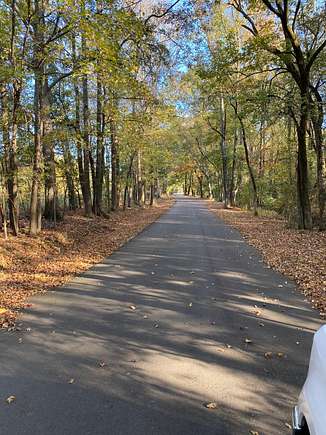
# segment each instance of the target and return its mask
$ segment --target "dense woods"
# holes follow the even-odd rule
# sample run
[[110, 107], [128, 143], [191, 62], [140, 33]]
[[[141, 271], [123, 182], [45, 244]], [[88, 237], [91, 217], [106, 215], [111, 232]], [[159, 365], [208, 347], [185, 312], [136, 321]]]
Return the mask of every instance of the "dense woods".
[[64, 217], [65, 211], [82, 209], [86, 216], [106, 216], [115, 209], [151, 204], [162, 194], [182, 189], [185, 193], [214, 198], [229, 206], [247, 207], [258, 213], [262, 210], [270, 210], [285, 216], [290, 225], [302, 229], [325, 228], [326, 172], [324, 112], [325, 108], [326, 10], [322, 2], [310, 1], [231, 0], [227, 2], [193, 1], [160, 2], [88, 1], [13, 0], [0, 2], [0, 57], [1, 223], [4, 234], [18, 235], [23, 226], [33, 235], [37, 234], [45, 223], [53, 225]]
[[186, 131], [183, 142], [187, 163], [183, 165], [184, 177], [184, 191], [188, 193], [194, 190], [200, 194], [214, 195], [227, 206], [235, 204], [252, 208], [256, 214], [261, 207], [285, 215], [291, 225], [305, 229], [311, 229], [313, 225], [325, 228], [325, 126], [324, 121], [325, 99], [325, 45], [325, 6], [317, 2], [285, 1], [243, 1], [197, 4], [198, 36], [195, 45], [198, 54], [196, 61], [181, 78], [183, 96], [187, 101], [187, 113], [192, 115], [184, 118], [180, 124], [180, 131]]
[[86, 216], [105, 215], [119, 207], [124, 208], [133, 204], [141, 205], [146, 201], [150, 203], [165, 190], [166, 151], [157, 142], [157, 128], [160, 121], [159, 113], [164, 104], [157, 94], [161, 71], [167, 61], [168, 53], [164, 43], [160, 41], [161, 29], [154, 29], [154, 19], [160, 19], [162, 25], [169, 10], [163, 7], [149, 8], [145, 5], [114, 2], [84, 2], [18, 1], [1, 2], [1, 69], [0, 73], [1, 91], [1, 206], [2, 226], [6, 233], [7, 220], [13, 235], [19, 234], [20, 217], [28, 217], [30, 233], [35, 235], [41, 230], [43, 220], [54, 224], [63, 217], [65, 211], [83, 208]]

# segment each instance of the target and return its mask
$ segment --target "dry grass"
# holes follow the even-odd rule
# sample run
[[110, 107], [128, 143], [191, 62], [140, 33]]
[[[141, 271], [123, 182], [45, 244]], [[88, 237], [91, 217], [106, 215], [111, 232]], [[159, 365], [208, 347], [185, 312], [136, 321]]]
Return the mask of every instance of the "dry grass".
[[172, 205], [173, 200], [163, 200], [153, 207], [140, 208], [114, 212], [108, 219], [97, 217], [90, 219], [78, 214], [67, 215], [64, 221], [54, 229], [46, 229], [37, 237], [32, 237], [23, 234], [18, 237], [11, 237], [7, 240], [0, 239], [0, 312], [2, 316], [0, 321], [4, 327], [10, 326], [15, 320], [19, 311], [27, 305], [27, 301], [30, 296], [45, 291], [50, 288], [64, 284], [76, 274], [88, 268], [113, 252], [155, 220]]
[[249, 212], [238, 209], [223, 210], [217, 203], [209, 202], [209, 208], [227, 223], [239, 230], [247, 242], [259, 250], [263, 256], [265, 262], [275, 269], [293, 279], [297, 283], [299, 288], [312, 303], [313, 306], [319, 310], [323, 316], [326, 311], [326, 232], [310, 231], [300, 231], [286, 227], [286, 222], [280, 218], [268, 217], [255, 217]]

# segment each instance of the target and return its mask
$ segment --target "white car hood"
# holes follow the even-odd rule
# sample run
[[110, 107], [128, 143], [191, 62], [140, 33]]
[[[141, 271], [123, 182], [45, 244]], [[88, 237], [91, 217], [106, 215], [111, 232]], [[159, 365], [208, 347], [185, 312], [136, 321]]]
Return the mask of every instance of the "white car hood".
[[311, 353], [308, 375], [299, 398], [299, 404], [300, 410], [305, 417], [309, 427], [311, 435], [326, 435], [326, 324], [315, 333]]

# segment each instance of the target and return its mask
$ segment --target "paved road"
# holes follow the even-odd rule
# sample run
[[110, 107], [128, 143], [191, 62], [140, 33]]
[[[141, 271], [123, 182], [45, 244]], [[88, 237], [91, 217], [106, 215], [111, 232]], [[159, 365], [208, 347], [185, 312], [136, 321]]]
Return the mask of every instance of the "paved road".
[[[180, 197], [170, 211], [136, 238], [110, 257], [75, 279], [68, 285], [44, 296], [34, 298], [32, 308], [24, 315], [22, 333], [2, 333], [0, 337], [0, 433], [18, 435], [150, 435], [232, 435], [248, 434], [250, 429], [266, 435], [290, 433], [285, 423], [290, 421], [290, 410], [305, 378], [313, 331], [320, 325], [318, 317], [286, 278], [270, 269], [263, 263], [255, 250], [247, 245], [238, 233], [225, 225], [206, 209], [204, 202]], [[264, 352], [284, 353], [284, 357], [264, 358]], [[202, 403], [217, 402], [217, 410], [207, 410]], [[3, 400], [10, 395], [16, 395], [16, 401], [8, 406]], [[247, 337], [253, 343], [244, 343]]]

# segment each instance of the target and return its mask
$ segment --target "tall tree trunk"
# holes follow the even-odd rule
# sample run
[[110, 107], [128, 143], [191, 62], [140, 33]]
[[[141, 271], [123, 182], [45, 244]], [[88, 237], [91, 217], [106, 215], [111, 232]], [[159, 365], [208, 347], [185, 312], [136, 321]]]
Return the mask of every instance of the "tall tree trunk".
[[253, 170], [251, 165], [250, 160], [247, 141], [245, 128], [243, 123], [241, 119], [241, 121], [242, 139], [243, 145], [245, 150], [245, 154], [246, 162], [252, 186], [253, 194], [253, 200], [254, 216], [258, 215], [258, 195], [256, 182]]
[[249, 154], [249, 150], [247, 140], [245, 126], [242, 118], [240, 114], [239, 115], [238, 107], [237, 103], [231, 103], [232, 106], [239, 121], [241, 129], [242, 142], [244, 147], [245, 152], [245, 156], [247, 167], [249, 174], [251, 182], [253, 194], [253, 202], [254, 216], [258, 215], [258, 203], [259, 205], [258, 197], [257, 186], [253, 169], [251, 165]]
[[[75, 107], [75, 124], [76, 142], [77, 154], [78, 172], [79, 182], [83, 199], [88, 196], [85, 189], [86, 184], [85, 181], [85, 176], [83, 156], [83, 139], [81, 129], [81, 119], [80, 108], [81, 102], [80, 89], [80, 85], [77, 78], [74, 81]], [[76, 36], [74, 33], [72, 36], [72, 52], [73, 64], [75, 68], [77, 64], [76, 41]], [[81, 207], [80, 200], [79, 189], [78, 191], [78, 199], [79, 207]]]
[[[18, 189], [18, 177], [17, 154], [17, 140], [18, 122], [17, 118], [21, 95], [22, 87], [22, 79], [15, 72], [13, 73], [12, 92], [12, 100], [11, 121], [9, 124], [9, 111], [7, 106], [8, 121], [7, 130], [8, 134], [7, 141], [4, 145], [5, 151], [6, 184], [8, 195], [8, 210], [10, 227], [12, 231], [13, 235], [17, 236], [19, 232], [19, 212]], [[14, 72], [17, 68], [16, 47], [16, 38], [17, 30], [16, 15], [17, 11], [16, 4], [16, 0], [11, 0], [11, 31], [10, 40], [9, 61]]]
[[235, 118], [234, 127], [234, 137], [233, 142], [232, 161], [231, 172], [230, 176], [229, 195], [229, 200], [231, 207], [235, 207], [235, 179], [236, 159], [237, 154], [238, 136], [238, 131], [236, 119]]
[[312, 223], [311, 208], [309, 196], [309, 187], [308, 166], [307, 157], [306, 140], [308, 123], [309, 109], [307, 92], [303, 91], [301, 93], [301, 105], [300, 118], [297, 124], [298, 151], [297, 164], [297, 192], [298, 214], [298, 229], [312, 229]]
[[33, 170], [33, 175], [31, 192], [30, 211], [30, 233], [35, 236], [41, 229], [41, 210], [40, 185], [42, 173], [41, 163], [42, 159], [42, 115], [41, 117], [42, 110], [41, 106], [42, 98], [42, 91], [43, 87], [42, 83], [43, 79], [43, 73], [41, 68], [37, 68], [34, 75], [34, 79], [35, 83], [34, 88], [34, 147]]
[[226, 140], [226, 116], [224, 100], [223, 96], [221, 96], [220, 99], [220, 146], [222, 162], [223, 189], [224, 208], [228, 208], [228, 202], [229, 198], [228, 193], [228, 165], [227, 161]]
[[[90, 120], [89, 106], [88, 87], [88, 79], [87, 74], [84, 74], [82, 80], [82, 89], [83, 123], [83, 147], [82, 151], [83, 157], [83, 177], [84, 189], [82, 189], [83, 195], [84, 205], [85, 211], [85, 215], [89, 217], [92, 215], [92, 200], [91, 195], [90, 172], [90, 140], [89, 136]], [[82, 50], [84, 54], [86, 50], [86, 43], [84, 35], [82, 38]]]
[[96, 128], [97, 136], [96, 157], [95, 180], [94, 186], [93, 207], [94, 214], [99, 215], [102, 213], [103, 189], [104, 165], [104, 158], [105, 154], [103, 138], [104, 132], [104, 120], [103, 105], [102, 101], [103, 97], [103, 92], [102, 85], [100, 79], [99, 74], [97, 74], [97, 117]]
[[39, 0], [35, 0], [34, 5], [34, 21], [33, 25], [34, 35], [33, 47], [34, 91], [34, 146], [33, 169], [33, 174], [30, 205], [30, 233], [35, 236], [41, 229], [41, 203], [40, 186], [42, 174], [42, 139], [43, 123], [42, 114], [43, 90], [44, 86], [43, 85], [45, 75], [44, 57], [45, 59], [44, 48], [44, 28], [43, 24], [44, 16], [43, 5]]
[[117, 209], [118, 205], [118, 154], [116, 134], [115, 123], [112, 117], [110, 119], [110, 126], [111, 148], [111, 210], [113, 211]]
[[7, 211], [5, 195], [3, 186], [6, 185], [8, 190], [9, 157], [10, 140], [9, 123], [9, 116], [8, 97], [7, 90], [5, 86], [0, 89], [1, 105], [1, 123], [2, 137], [3, 149], [4, 153], [2, 165], [3, 179], [3, 183], [1, 179], [0, 191], [1, 195], [0, 200], [0, 212], [1, 224], [3, 228], [4, 232], [5, 238], [7, 238]]
[[316, 88], [312, 88], [312, 91], [315, 98], [313, 104], [311, 116], [314, 133], [314, 137], [315, 147], [317, 162], [317, 184], [318, 192], [319, 214], [319, 229], [324, 230], [326, 226], [325, 218], [324, 215], [325, 211], [326, 195], [326, 154], [323, 137], [323, 129], [324, 115], [323, 102], [322, 98], [320, 94]]
[[8, 206], [10, 227], [14, 235], [17, 236], [19, 232], [19, 211], [18, 188], [18, 176], [17, 153], [17, 134], [18, 128], [17, 113], [20, 102], [21, 88], [21, 82], [13, 84], [13, 106], [12, 111], [11, 134], [11, 138], [9, 142], [8, 159], [7, 189], [8, 191]]
[[56, 188], [56, 174], [55, 159], [53, 133], [53, 126], [51, 116], [51, 91], [48, 84], [47, 76], [44, 80], [44, 85], [42, 95], [43, 99], [42, 104], [43, 130], [42, 140], [44, 165], [44, 196], [45, 194], [44, 211], [43, 215], [46, 219], [54, 222], [58, 217], [57, 195]]

